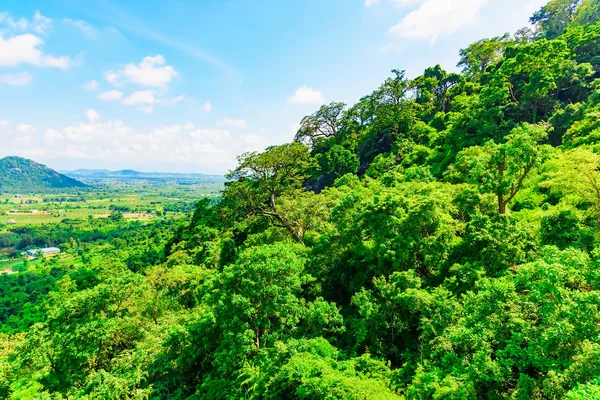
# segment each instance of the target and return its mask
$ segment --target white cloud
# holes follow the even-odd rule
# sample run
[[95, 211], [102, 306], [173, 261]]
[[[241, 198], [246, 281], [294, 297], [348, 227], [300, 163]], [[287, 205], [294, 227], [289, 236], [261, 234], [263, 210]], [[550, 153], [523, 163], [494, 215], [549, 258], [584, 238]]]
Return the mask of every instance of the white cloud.
[[183, 100], [186, 96], [180, 96], [172, 98], [157, 98], [157, 92], [153, 90], [142, 90], [140, 91], [136, 91], [127, 97], [123, 99], [123, 104], [130, 106], [138, 106], [139, 109], [144, 112], [150, 114], [154, 111], [153, 105], [161, 104], [162, 105], [172, 105], [177, 103]]
[[37, 132], [36, 128], [30, 125], [26, 124], [20, 124], [16, 126], [16, 130], [18, 133], [27, 134], [33, 134]]
[[481, 8], [489, 0], [464, 0], [452, 2], [447, 0], [425, 0], [418, 9], [414, 10], [409, 13], [395, 26], [389, 30], [397, 39], [411, 39], [436, 41], [439, 37], [452, 35], [466, 25], [475, 21], [478, 12]]
[[207, 101], [203, 104], [202, 109], [207, 112], [213, 111], [212, 110], [212, 103], [209, 101]]
[[[232, 135], [227, 129], [202, 129], [189, 122], [164, 126], [146, 130], [138, 130], [122, 121], [114, 120], [102, 120], [95, 110], [88, 110], [82, 122], [61, 128], [49, 127], [40, 131], [29, 125], [22, 124], [16, 129], [27, 133], [5, 135], [6, 141], [3, 145], [1, 152], [7, 154], [17, 154], [43, 161], [55, 158], [77, 160], [73, 162], [82, 165], [81, 160], [97, 160], [107, 164], [135, 165], [148, 163], [148, 160], [161, 160], [162, 164], [183, 165], [197, 164], [200, 168], [224, 171], [236, 165], [235, 156], [245, 151], [263, 150], [268, 143], [264, 136], [254, 134], [244, 135]], [[6, 129], [11, 129], [7, 123]]]
[[48, 33], [52, 26], [52, 20], [49, 18], [42, 15], [39, 11], [35, 11], [32, 26], [32, 30], [37, 33], [43, 35]]
[[240, 143], [240, 147], [243, 152], [256, 151], [262, 151], [267, 147], [268, 143], [267, 139], [263, 135], [249, 134], [251, 135], [246, 135], [242, 137]]
[[[178, 74], [174, 67], [167, 65], [163, 56], [159, 55], [152, 57], [145, 57], [138, 65], [131, 63], [116, 71], [105, 71], [104, 76], [105, 80], [118, 87], [122, 87], [127, 83], [160, 88], [165, 88], [172, 80]], [[180, 102], [186, 98], [183, 95], [169, 98], [160, 96], [158, 90], [138, 90], [125, 97], [121, 91], [113, 90], [103, 93], [98, 97], [107, 100], [122, 100], [122, 104], [129, 106], [135, 106], [140, 110], [149, 114], [154, 111], [154, 105], [172, 105]]]
[[175, 124], [156, 128], [155, 127], [153, 131], [159, 134], [173, 135], [177, 135], [182, 133], [186, 131], [191, 131], [196, 128], [194, 124], [190, 121], [185, 122], [187, 123], [181, 124]]
[[119, 91], [115, 90], [111, 90], [100, 93], [98, 96], [99, 99], [107, 101], [115, 101], [119, 100], [123, 98], [123, 93]]
[[173, 66], [166, 65], [166, 61], [162, 55], [157, 55], [153, 57], [145, 57], [138, 65], [131, 63], [126, 65], [121, 69], [117, 71], [106, 71], [105, 78], [110, 82], [117, 85], [122, 84], [123, 81], [137, 84], [142, 86], [159, 87], [166, 87], [177, 75], [178, 73]]
[[99, 89], [99, 85], [98, 81], [94, 80], [93, 80], [83, 84], [82, 87], [86, 90], [93, 91]]
[[227, 130], [203, 129], [199, 129], [191, 132], [189, 134], [192, 138], [208, 142], [215, 144], [225, 144], [230, 142], [231, 136]]
[[95, 123], [100, 121], [101, 119], [99, 114], [96, 110], [92, 109], [88, 109], [86, 113], [87, 121], [90, 123]]
[[106, 71], [104, 75], [106, 80], [110, 83], [117, 85], [119, 85], [119, 83], [120, 75], [117, 73], [113, 71]]
[[[424, 1], [426, 0], [389, 0], [391, 3], [395, 4], [398, 8], [402, 8], [415, 5]], [[365, 0], [365, 2], [364, 3], [366, 7], [370, 7], [374, 5], [377, 5], [381, 3], [381, 0]]]
[[87, 22], [82, 20], [64, 19], [64, 22], [74, 27], [80, 31], [83, 35], [85, 37], [89, 39], [98, 39], [99, 33], [97, 29]]
[[389, 42], [382, 46], [380, 50], [382, 54], [388, 54], [394, 52], [400, 51], [403, 47], [400, 43]]
[[391, 0], [391, 2], [395, 4], [398, 8], [403, 8], [413, 6], [421, 3], [428, 0]]
[[70, 58], [65, 56], [59, 57], [55, 57], [51, 55], [44, 54], [39, 48], [44, 44], [44, 40], [38, 36], [31, 34], [24, 34], [6, 39], [0, 36], [0, 66], [7, 67], [14, 67], [23, 64], [29, 64], [41, 67], [53, 67], [65, 69], [69, 68], [72, 62]]
[[5, 74], [0, 76], [0, 83], [13, 86], [21, 86], [28, 85], [32, 80], [32, 76], [27, 71], [22, 73], [14, 74]]
[[136, 105], [153, 104], [157, 102], [155, 95], [156, 95], [156, 91], [150, 90], [143, 90], [141, 91], [136, 91], [134, 92], [123, 100], [123, 104], [128, 105]]
[[243, 119], [237, 119], [225, 118], [220, 120], [216, 123], [219, 125], [227, 126], [235, 128], [246, 128], [247, 126], [247, 122]]
[[161, 98], [157, 97], [157, 92], [154, 90], [145, 90], [135, 91], [128, 96], [124, 96], [123, 92], [116, 90], [110, 90], [100, 93], [97, 97], [102, 100], [109, 101], [117, 101], [122, 100], [122, 104], [128, 106], [137, 106], [142, 111], [150, 114], [154, 110], [153, 105], [172, 105], [178, 103], [183, 100], [186, 96], [181, 96], [170, 98]]
[[0, 26], [4, 26], [4, 29], [0, 29], [0, 34], [3, 32], [11, 33], [34, 32], [43, 35], [47, 34], [52, 27], [52, 19], [42, 15], [39, 11], [35, 11], [34, 15], [31, 21], [30, 21], [25, 18], [21, 18], [17, 19], [10, 14], [5, 12], [0, 14]]
[[185, 96], [181, 95], [173, 98], [165, 99], [160, 100], [161, 103], [164, 104], [170, 105], [179, 103], [180, 102], [185, 99]]
[[301, 104], [323, 104], [325, 101], [320, 91], [305, 86], [296, 90], [295, 94], [288, 100], [292, 103]]
[[23, 32], [27, 30], [29, 25], [29, 21], [24, 18], [16, 19], [8, 13], [0, 13], [0, 24], [4, 25], [7, 30], [14, 32]]

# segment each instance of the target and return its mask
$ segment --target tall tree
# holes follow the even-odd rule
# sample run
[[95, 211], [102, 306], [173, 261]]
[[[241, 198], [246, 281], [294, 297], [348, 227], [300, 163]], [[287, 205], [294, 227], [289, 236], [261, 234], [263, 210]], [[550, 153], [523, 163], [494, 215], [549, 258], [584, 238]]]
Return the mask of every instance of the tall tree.
[[489, 66], [500, 60], [509, 42], [509, 35], [505, 33], [505, 35], [477, 41], [466, 48], [460, 50], [460, 60], [457, 66], [462, 68], [462, 72], [471, 77], [475, 77], [485, 73]]
[[340, 122], [343, 116], [343, 112], [346, 105], [340, 102], [333, 102], [328, 105], [321, 106], [317, 112], [303, 118], [300, 124], [300, 127], [294, 139], [295, 141], [313, 146], [320, 140], [331, 138], [337, 134]]
[[[249, 338], [257, 350], [270, 344], [269, 338], [280, 338], [299, 321], [302, 300], [298, 297], [303, 283], [311, 278], [303, 272], [305, 260], [297, 255], [293, 246], [280, 243], [275, 245], [268, 245], [250, 248], [241, 253], [236, 264], [224, 268], [216, 297], [218, 308], [216, 317], [220, 320], [220, 324], [228, 334], [239, 337], [233, 341], [249, 344]], [[247, 331], [252, 331], [249, 337]]]
[[497, 106], [503, 120], [534, 123], [549, 118], [560, 102], [578, 102], [586, 95], [587, 80], [593, 73], [591, 66], [585, 63], [578, 63], [574, 60], [566, 43], [561, 40], [539, 40], [532, 43], [508, 48], [505, 53], [504, 59], [490, 77], [490, 83], [482, 91], [482, 99], [485, 106], [483, 112]]
[[427, 68], [422, 76], [416, 79], [416, 84], [418, 92], [417, 97], [420, 103], [432, 102], [437, 105], [436, 109], [442, 112], [448, 112], [452, 98], [452, 89], [463, 80], [460, 74], [452, 73], [447, 73], [439, 64], [434, 67]]
[[530, 18], [530, 23], [537, 25], [540, 34], [549, 39], [553, 39], [562, 34], [572, 22], [576, 14], [577, 9], [583, 1], [581, 0], [553, 0], [546, 4]]
[[543, 160], [544, 148], [538, 143], [547, 137], [547, 127], [542, 125], [532, 125], [526, 123], [512, 130], [505, 143], [497, 143], [490, 141], [483, 146], [473, 146], [462, 151], [458, 154], [456, 164], [446, 173], [449, 179], [466, 177], [467, 182], [478, 185], [481, 191], [494, 193], [497, 197], [499, 214], [506, 214], [507, 206], [515, 197], [522, 188], [525, 180], [534, 169], [540, 165]]
[[307, 147], [302, 144], [294, 142], [294, 143], [268, 147], [264, 153], [253, 152], [245, 153], [238, 157], [239, 166], [227, 175], [227, 178], [235, 180], [229, 187], [225, 195], [225, 200], [233, 201], [233, 207], [249, 216], [256, 215], [268, 218], [275, 225], [285, 228], [297, 242], [302, 243], [304, 231], [300, 221], [291, 221], [279, 212], [277, 205], [278, 196], [300, 190], [304, 181], [307, 177], [307, 169], [311, 160]]

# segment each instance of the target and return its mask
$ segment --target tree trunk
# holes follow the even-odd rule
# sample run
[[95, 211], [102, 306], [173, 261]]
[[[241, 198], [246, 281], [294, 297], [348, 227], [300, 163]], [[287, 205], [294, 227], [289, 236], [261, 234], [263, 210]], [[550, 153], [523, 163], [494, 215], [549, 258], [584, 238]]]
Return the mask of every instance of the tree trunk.
[[299, 227], [299, 232], [295, 230], [293, 226], [284, 218], [277, 211], [275, 203], [275, 197], [273, 192], [270, 197], [270, 204], [273, 211], [271, 215], [277, 219], [282, 226], [287, 230], [298, 243], [305, 245], [302, 236], [303, 230], [302, 225], [298, 223]]
[[505, 215], [506, 213], [506, 203], [502, 195], [498, 195], [498, 211], [500, 215]]

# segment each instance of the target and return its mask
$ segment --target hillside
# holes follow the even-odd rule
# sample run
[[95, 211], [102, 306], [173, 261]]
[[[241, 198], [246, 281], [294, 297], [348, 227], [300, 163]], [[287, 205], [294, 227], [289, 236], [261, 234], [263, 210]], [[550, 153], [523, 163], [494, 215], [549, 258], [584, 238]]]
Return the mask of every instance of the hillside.
[[19, 157], [5, 157], [0, 160], [0, 192], [38, 192], [50, 189], [77, 188], [85, 187], [85, 184], [75, 179], [68, 177], [49, 168], [44, 165], [31, 160]]
[[28, 231], [15, 229], [6, 242], [62, 247], [62, 258], [32, 261], [25, 271], [0, 277], [0, 399], [305, 399], [424, 400], [537, 399], [600, 400], [600, 13], [598, 0], [552, 0], [531, 17], [535, 28], [478, 41], [460, 51], [459, 74], [435, 64], [413, 79], [397, 68], [381, 85], [352, 105], [336, 102], [324, 105], [303, 119], [293, 141], [240, 155], [218, 202], [202, 198], [186, 222], [162, 219], [153, 224], [125, 225], [117, 211], [110, 217]]

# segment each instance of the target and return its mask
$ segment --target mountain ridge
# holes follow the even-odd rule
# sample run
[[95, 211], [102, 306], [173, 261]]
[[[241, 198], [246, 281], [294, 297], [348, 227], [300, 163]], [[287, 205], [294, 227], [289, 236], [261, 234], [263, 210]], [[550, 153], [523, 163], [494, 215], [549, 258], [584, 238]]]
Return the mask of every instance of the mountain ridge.
[[60, 172], [65, 175], [74, 178], [141, 178], [177, 178], [181, 179], [200, 178], [219, 178], [225, 180], [224, 175], [213, 174], [191, 173], [182, 173], [160, 172], [146, 172], [129, 169], [118, 170], [98, 169], [78, 169], [74, 170], [61, 170]]

